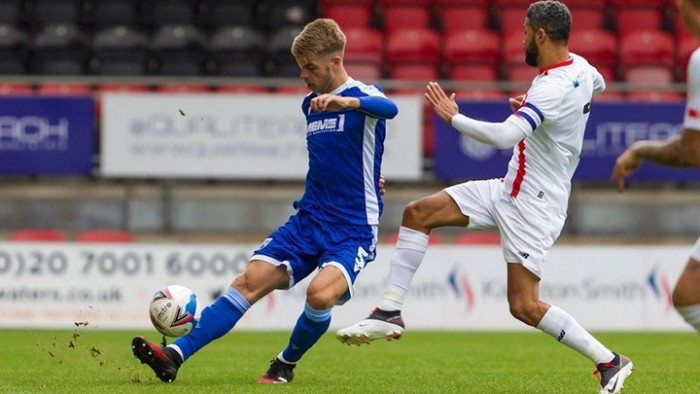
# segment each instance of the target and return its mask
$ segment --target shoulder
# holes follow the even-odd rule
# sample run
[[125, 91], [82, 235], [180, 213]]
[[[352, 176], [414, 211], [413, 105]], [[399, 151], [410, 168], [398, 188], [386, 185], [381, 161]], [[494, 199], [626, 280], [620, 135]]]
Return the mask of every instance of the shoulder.
[[353, 80], [346, 90], [342, 95], [349, 96], [357, 97], [370, 96], [376, 96], [385, 97], [383, 91], [379, 86], [375, 85], [369, 85], [357, 80]]
[[700, 67], [700, 47], [699, 47], [692, 53], [689, 60], [688, 67], [690, 69], [696, 69]]

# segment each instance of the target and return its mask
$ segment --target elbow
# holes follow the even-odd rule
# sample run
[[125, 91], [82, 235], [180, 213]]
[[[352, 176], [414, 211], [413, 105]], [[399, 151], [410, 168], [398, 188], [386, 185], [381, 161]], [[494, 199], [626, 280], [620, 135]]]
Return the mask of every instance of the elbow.
[[396, 104], [392, 102], [390, 106], [387, 109], [386, 119], [392, 119], [396, 117], [398, 113], [398, 108]]

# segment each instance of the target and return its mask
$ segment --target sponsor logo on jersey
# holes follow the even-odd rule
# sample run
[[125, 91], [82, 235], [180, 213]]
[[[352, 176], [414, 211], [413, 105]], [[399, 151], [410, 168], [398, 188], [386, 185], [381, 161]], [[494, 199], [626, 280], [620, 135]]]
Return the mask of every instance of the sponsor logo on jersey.
[[344, 132], [345, 114], [341, 114], [336, 118], [329, 118], [321, 119], [314, 121], [308, 123], [307, 128], [307, 134], [312, 134], [328, 132]]

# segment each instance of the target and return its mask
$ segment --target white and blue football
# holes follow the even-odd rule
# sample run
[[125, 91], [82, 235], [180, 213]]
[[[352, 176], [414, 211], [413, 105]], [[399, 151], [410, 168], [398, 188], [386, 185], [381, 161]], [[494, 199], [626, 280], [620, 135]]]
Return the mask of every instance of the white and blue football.
[[197, 322], [195, 317], [197, 309], [197, 298], [194, 292], [185, 286], [177, 285], [169, 285], [161, 288], [154, 294], [149, 307], [151, 321], [156, 329], [165, 336], [174, 337], [180, 337], [188, 334], [195, 326]]

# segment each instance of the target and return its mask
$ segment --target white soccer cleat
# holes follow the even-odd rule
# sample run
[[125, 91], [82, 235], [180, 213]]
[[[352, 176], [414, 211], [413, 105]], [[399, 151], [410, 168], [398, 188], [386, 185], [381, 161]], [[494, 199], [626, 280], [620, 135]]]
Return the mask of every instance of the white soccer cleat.
[[371, 341], [384, 338], [388, 341], [395, 339], [397, 340], [401, 338], [405, 326], [402, 318], [399, 312], [388, 312], [375, 308], [369, 317], [353, 325], [341, 329], [337, 331], [336, 336], [339, 341], [349, 345], [354, 344], [358, 345], [367, 344]]
[[634, 369], [632, 362], [625, 356], [614, 353], [614, 359], [607, 363], [602, 363], [598, 364], [594, 373], [600, 380], [601, 388], [598, 394], [611, 394], [618, 393], [623, 389], [625, 380], [630, 377]]

